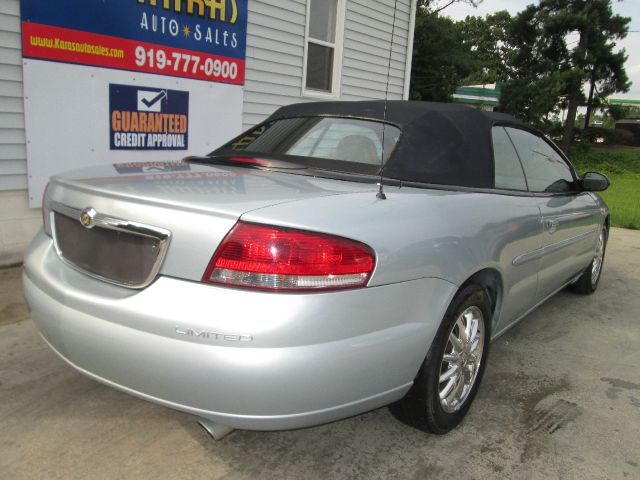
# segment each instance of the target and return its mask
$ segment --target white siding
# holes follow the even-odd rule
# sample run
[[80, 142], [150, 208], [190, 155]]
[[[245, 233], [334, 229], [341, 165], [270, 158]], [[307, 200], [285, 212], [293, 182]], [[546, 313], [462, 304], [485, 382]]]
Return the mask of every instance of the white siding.
[[248, 5], [247, 49], [246, 56], [246, 78], [244, 90], [243, 128], [247, 128], [261, 121], [278, 107], [292, 102], [293, 98], [299, 98], [301, 92], [304, 34], [305, 30], [306, 8], [305, 0], [281, 0], [275, 5], [268, 0], [249, 0]]
[[[302, 97], [302, 80], [307, 0], [280, 0], [275, 7], [269, 0], [249, 0], [246, 64], [246, 81], [244, 93], [243, 127], [248, 128], [262, 121], [280, 106], [297, 102], [318, 99]], [[395, 0], [346, 0], [345, 29], [344, 34], [340, 100], [385, 99], [390, 44]], [[389, 83], [389, 99], [399, 99], [403, 96], [412, 0], [398, 0]]]
[[27, 184], [27, 176], [25, 138], [21, 48], [19, 6], [19, 0], [0, 0], [0, 190], [10, 190], [25, 189]]
[[[381, 99], [385, 98], [392, 26], [395, 0], [348, 0], [347, 5], [342, 73], [342, 99], [347, 100]], [[389, 77], [389, 99], [402, 99], [404, 84], [404, 79], [410, 15], [410, 0], [398, 0], [391, 58], [391, 67]]]
[[41, 223], [40, 213], [38, 209], [29, 209], [27, 194], [25, 190], [27, 185], [27, 173], [24, 118], [24, 106], [22, 82], [22, 66], [19, 7], [19, 0], [0, 0], [0, 267], [20, 263], [27, 244], [37, 231]]

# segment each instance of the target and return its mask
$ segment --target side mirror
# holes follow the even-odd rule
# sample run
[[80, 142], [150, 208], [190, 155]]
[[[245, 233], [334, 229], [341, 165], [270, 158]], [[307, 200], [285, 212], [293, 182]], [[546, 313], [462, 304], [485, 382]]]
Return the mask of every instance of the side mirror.
[[580, 181], [581, 186], [583, 191], [595, 192], [604, 191], [610, 186], [610, 182], [607, 176], [599, 173], [593, 172], [587, 172]]

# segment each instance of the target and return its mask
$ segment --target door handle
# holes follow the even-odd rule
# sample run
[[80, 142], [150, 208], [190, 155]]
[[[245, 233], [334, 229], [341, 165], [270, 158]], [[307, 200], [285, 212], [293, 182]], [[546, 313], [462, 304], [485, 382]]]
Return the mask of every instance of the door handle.
[[547, 230], [550, 234], [552, 234], [556, 232], [560, 222], [559, 221], [558, 219], [554, 219], [550, 220], [546, 220], [545, 223]]

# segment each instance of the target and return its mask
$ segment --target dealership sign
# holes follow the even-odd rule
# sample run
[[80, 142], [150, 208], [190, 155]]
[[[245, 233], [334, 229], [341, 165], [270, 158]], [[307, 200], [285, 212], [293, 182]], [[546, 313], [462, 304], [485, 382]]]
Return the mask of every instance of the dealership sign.
[[110, 150], [186, 150], [188, 146], [188, 124], [189, 92], [158, 88], [113, 84], [109, 84], [109, 96]]
[[63, 2], [48, 0], [22, 0], [23, 57], [174, 76], [234, 84], [244, 84], [247, 13], [247, 0], [67, 0]]

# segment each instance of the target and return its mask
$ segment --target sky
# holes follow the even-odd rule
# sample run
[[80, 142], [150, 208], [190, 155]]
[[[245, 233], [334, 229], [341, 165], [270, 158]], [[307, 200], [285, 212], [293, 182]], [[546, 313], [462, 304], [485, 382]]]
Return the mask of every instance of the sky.
[[[626, 67], [627, 74], [632, 83], [629, 91], [625, 94], [619, 93], [611, 96], [617, 98], [640, 99], [640, 0], [624, 0], [620, 1], [614, 0], [612, 6], [614, 13], [627, 17], [632, 17], [629, 26], [629, 32], [626, 38], [618, 42], [618, 47], [625, 49], [628, 56]], [[524, 9], [527, 5], [538, 2], [534, 0], [484, 0], [477, 8], [463, 3], [456, 3], [445, 9], [442, 14], [459, 21], [469, 15], [484, 16], [500, 10], [507, 10], [513, 15]]]

